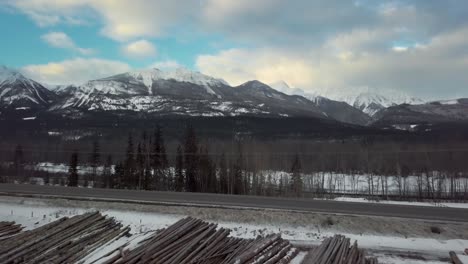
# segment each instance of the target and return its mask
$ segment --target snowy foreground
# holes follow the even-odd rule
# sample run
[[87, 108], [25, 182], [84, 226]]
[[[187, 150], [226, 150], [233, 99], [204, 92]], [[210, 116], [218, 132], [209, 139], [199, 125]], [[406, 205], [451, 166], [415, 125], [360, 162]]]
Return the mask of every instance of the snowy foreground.
[[[157, 206], [145, 206], [122, 204], [108, 204], [96, 202], [88, 202], [49, 200], [37, 200], [25, 198], [0, 197], [0, 221], [15, 221], [28, 229], [32, 229], [55, 220], [64, 216], [71, 216], [89, 211], [99, 210], [104, 214], [114, 217], [125, 226], [129, 225], [134, 235], [128, 238], [122, 238], [96, 251], [85, 260], [87, 264], [99, 258], [110, 249], [128, 243], [135, 245], [149, 235], [149, 231], [167, 227], [184, 217], [190, 215], [210, 221], [219, 223], [219, 226], [234, 230], [230, 233], [235, 237], [249, 238], [272, 233], [279, 233], [298, 247], [304, 248], [304, 252], [298, 255], [292, 263], [300, 263], [308, 247], [319, 244], [324, 238], [339, 233], [358, 241], [360, 247], [367, 249], [371, 255], [378, 256], [380, 263], [445, 263], [448, 252], [452, 250], [458, 253], [463, 260], [468, 261], [467, 257], [461, 255], [464, 249], [468, 247], [468, 224], [462, 223], [435, 223], [424, 221], [396, 219], [374, 219], [370, 217], [324, 216], [310, 214], [306, 215], [286, 213], [282, 214], [267, 211], [261, 212], [237, 211], [221, 209]], [[439, 236], [424, 231], [434, 225], [440, 226], [444, 230]], [[421, 255], [425, 260], [417, 260]], [[419, 257], [411, 259], [410, 255]]]
[[441, 207], [456, 208], [468, 209], [468, 203], [461, 203], [439, 202], [420, 202], [398, 201], [394, 201], [378, 200], [380, 201], [373, 200], [369, 200], [365, 198], [342, 197], [338, 197], [333, 199], [334, 201], [351, 202], [367, 203], [384, 204], [400, 205], [419, 206]]

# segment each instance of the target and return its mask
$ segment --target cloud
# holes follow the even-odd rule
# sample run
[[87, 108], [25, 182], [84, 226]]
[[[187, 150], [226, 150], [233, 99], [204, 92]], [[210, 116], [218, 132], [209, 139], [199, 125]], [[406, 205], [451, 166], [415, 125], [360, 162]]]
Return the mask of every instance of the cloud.
[[[368, 88], [375, 91], [382, 90], [401, 91], [425, 99], [445, 98], [467, 96], [466, 84], [468, 84], [468, 77], [465, 72], [468, 67], [468, 41], [465, 37], [468, 33], [468, 27], [435, 36], [424, 45], [407, 46], [405, 52], [396, 52], [391, 49], [361, 49], [358, 40], [340, 42], [339, 49], [329, 43], [335, 43], [335, 38], [311, 51], [288, 49], [255, 48], [231, 49], [222, 51], [215, 54], [200, 55], [197, 59], [196, 66], [200, 71], [210, 75], [223, 78], [231, 84], [236, 85], [252, 79], [257, 79], [266, 83], [272, 83], [283, 80], [295, 87], [301, 88], [310, 92], [317, 92], [331, 96], [356, 89]], [[370, 40], [367, 35], [357, 34], [358, 38], [368, 39], [362, 45], [367, 46]], [[377, 33], [374, 37], [379, 38]]]
[[[465, 36], [468, 25], [468, 1], [450, 0], [446, 1], [432, 0], [363, 0], [353, 1], [331, 0], [297, 0], [293, 1], [275, 0], [203, 0], [199, 1], [187, 0], [118, 0], [6, 0], [9, 6], [28, 16], [40, 26], [89, 23], [98, 25], [102, 34], [114, 40], [127, 44], [126, 49], [139, 40], [148, 40], [173, 34], [180, 38], [184, 34], [200, 36], [201, 41], [212, 36], [220, 37], [223, 43], [229, 43], [229, 47], [199, 55], [196, 64], [200, 70], [237, 84], [250, 79], [259, 79], [267, 82], [283, 79], [294, 85], [309, 89], [354, 89], [358, 87], [367, 87], [371, 90], [385, 88], [401, 90], [417, 96], [449, 96], [463, 94], [468, 97], [466, 68], [468, 50]], [[134, 49], [125, 55], [132, 57], [145, 57], [143, 49]]]
[[193, 11], [200, 6], [198, 1], [186, 0], [181, 0], [177, 1], [167, 0], [150, 1], [144, 0], [121, 0], [117, 1], [109, 0], [60, 0], [5, 0], [9, 6], [14, 8], [27, 15], [40, 26], [44, 27], [56, 25], [61, 23], [72, 24], [81, 24], [91, 20], [103, 24], [101, 31], [104, 35], [115, 40], [122, 41], [126, 41], [143, 37], [154, 37], [162, 35], [165, 29], [172, 26], [175, 23], [179, 23], [188, 17], [192, 17]]
[[123, 47], [122, 50], [125, 55], [129, 57], [136, 58], [154, 57], [157, 53], [156, 48], [151, 42], [142, 39], [142, 40], [135, 41], [128, 44]]
[[230, 49], [221, 52], [215, 55], [200, 55], [196, 61], [196, 66], [204, 73], [217, 77], [221, 77], [232, 85], [239, 85], [250, 80], [256, 79], [266, 83], [271, 83], [284, 80], [295, 86], [304, 86], [312, 82], [313, 73], [307, 61], [293, 55], [278, 55], [285, 52], [277, 53], [277, 50], [265, 49], [252, 50], [242, 49]]
[[82, 48], [76, 45], [74, 41], [66, 34], [62, 32], [51, 32], [41, 36], [41, 39], [50, 45], [57, 48], [67, 49], [78, 52], [79, 53], [83, 55], [90, 55], [96, 52], [92, 49], [86, 48]]
[[131, 67], [127, 64], [119, 61], [107, 60], [95, 58], [76, 58], [74, 59], [57, 62], [51, 62], [46, 64], [28, 65], [21, 69], [26, 76], [40, 82], [47, 84], [69, 84], [71, 83], [80, 84], [89, 80], [106, 77], [125, 72], [130, 71]]
[[155, 68], [163, 70], [168, 69], [174, 69], [182, 67], [183, 66], [176, 61], [174, 60], [166, 60], [164, 61], [160, 61], [156, 62], [149, 66], [149, 68]]

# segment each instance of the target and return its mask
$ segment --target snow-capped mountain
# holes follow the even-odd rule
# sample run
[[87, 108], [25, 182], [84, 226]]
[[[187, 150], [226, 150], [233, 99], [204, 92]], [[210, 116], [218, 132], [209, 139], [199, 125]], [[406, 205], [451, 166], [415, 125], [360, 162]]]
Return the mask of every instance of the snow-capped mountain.
[[366, 125], [371, 122], [371, 118], [366, 114], [350, 105], [345, 102], [332, 100], [314, 93], [308, 93], [301, 89], [297, 88], [291, 88], [285, 81], [281, 81], [269, 85], [279, 91], [281, 91], [286, 94], [295, 95], [301, 96], [306, 98], [312, 102], [322, 111], [334, 119], [342, 122], [362, 125]]
[[0, 66], [0, 107], [12, 109], [15, 108], [43, 108], [49, 106], [55, 98], [55, 94], [44, 87], [40, 84], [32, 80], [25, 77], [19, 72], [4, 66]]
[[344, 89], [339, 91], [330, 89], [319, 89], [312, 92], [305, 92], [304, 90], [297, 88], [291, 88], [283, 81], [282, 81], [271, 84], [271, 86], [288, 94], [297, 94], [313, 100], [318, 97], [322, 97], [337, 101], [345, 102], [350, 105], [358, 109], [372, 117], [379, 111], [388, 107], [403, 104], [421, 104], [425, 101], [408, 95], [400, 91], [388, 90], [380, 90], [372, 92], [367, 88]]
[[326, 118], [325, 114], [314, 106], [310, 101], [281, 93], [264, 84], [257, 81], [248, 82], [238, 87], [231, 87], [225, 81], [184, 69], [178, 69], [166, 72], [156, 69], [124, 73], [101, 79], [91, 81], [79, 86], [63, 86], [56, 90], [61, 99], [50, 109], [56, 112], [66, 112], [71, 109], [83, 111], [130, 111], [153, 115], [223, 116], [252, 115], [295, 116], [310, 116]]
[[404, 104], [421, 104], [425, 102], [420, 99], [416, 98], [406, 95], [406, 94], [393, 91], [388, 91], [382, 94], [367, 92], [363, 92], [358, 94], [345, 97], [342, 100], [366, 113], [373, 117], [378, 111], [386, 108], [397, 105]]
[[435, 101], [427, 103], [415, 105], [404, 104], [390, 107], [379, 111], [375, 116], [377, 120], [376, 125], [393, 125], [393, 126], [425, 124], [430, 124], [446, 122], [468, 121], [468, 99], [462, 97], [462, 99]]

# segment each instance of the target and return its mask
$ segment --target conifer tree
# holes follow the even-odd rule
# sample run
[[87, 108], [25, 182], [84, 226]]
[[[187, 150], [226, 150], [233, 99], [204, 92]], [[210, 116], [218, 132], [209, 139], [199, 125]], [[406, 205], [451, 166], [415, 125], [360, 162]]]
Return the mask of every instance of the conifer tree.
[[183, 170], [184, 166], [183, 161], [183, 154], [182, 147], [179, 145], [177, 149], [175, 167], [175, 191], [179, 192], [183, 191], [184, 187], [184, 175]]
[[141, 143], [138, 143], [137, 147], [136, 164], [136, 174], [138, 179], [137, 188], [140, 189], [142, 188], [144, 178], [145, 174], [144, 173], [145, 165], [145, 161]]
[[24, 156], [23, 149], [21, 145], [17, 145], [15, 149], [13, 165], [14, 167], [14, 172], [17, 179], [25, 180], [24, 177]]
[[301, 174], [302, 170], [302, 168], [300, 160], [298, 155], [296, 154], [293, 160], [292, 166], [290, 171], [291, 175], [291, 185], [292, 193], [297, 196], [302, 196], [303, 182]]
[[89, 160], [92, 170], [91, 180], [95, 185], [97, 174], [97, 169], [99, 165], [100, 161], [100, 148], [98, 140], [94, 140], [92, 146], [92, 150]]
[[106, 188], [113, 188], [112, 169], [112, 155], [108, 155], [106, 159], [106, 160], [103, 171], [103, 181], [102, 186]]
[[228, 193], [228, 169], [225, 155], [226, 154], [222, 153], [220, 158], [219, 169], [219, 192], [222, 193]]
[[126, 156], [124, 168], [124, 174], [123, 185], [128, 188], [135, 188], [137, 184], [137, 182], [135, 179], [135, 169], [134, 146], [132, 134], [129, 134], [128, 138]]
[[76, 151], [72, 153], [69, 166], [68, 185], [68, 186], [73, 187], [77, 187], [78, 185], [78, 154]]
[[191, 192], [198, 192], [197, 187], [196, 180], [198, 177], [198, 145], [196, 136], [194, 128], [190, 124], [187, 128], [184, 147], [184, 166], [186, 181], [185, 180], [186, 186], [186, 191]]

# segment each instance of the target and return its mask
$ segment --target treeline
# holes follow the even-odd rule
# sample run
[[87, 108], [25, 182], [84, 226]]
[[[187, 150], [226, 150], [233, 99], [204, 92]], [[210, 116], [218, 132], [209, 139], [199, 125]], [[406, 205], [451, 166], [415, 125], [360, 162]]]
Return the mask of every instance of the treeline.
[[[17, 146], [9, 152], [11, 159], [0, 164], [0, 181], [27, 181], [31, 178], [42, 178], [46, 184], [57, 184], [75, 186], [170, 191], [205, 192], [236, 194], [289, 196], [322, 196], [332, 194], [350, 194], [388, 197], [426, 199], [468, 199], [468, 142], [460, 139], [441, 142], [421, 142], [411, 139], [398, 141], [377, 139], [370, 136], [366, 137], [328, 140], [305, 140], [283, 139], [262, 141], [239, 136], [234, 139], [222, 141], [202, 134], [191, 126], [186, 127], [182, 136], [176, 138], [168, 136], [159, 125], [150, 133], [134, 131], [118, 141], [106, 141], [106, 137], [96, 137], [92, 140], [71, 142], [69, 146], [60, 145], [40, 148]], [[67, 163], [66, 173], [36, 167], [39, 161], [51, 161], [51, 155], [62, 158], [54, 164]]]
[[[97, 173], [102, 159], [98, 141], [94, 142], [87, 163], [91, 168], [91, 172], [80, 177], [78, 172], [79, 158], [79, 152], [72, 152], [69, 165], [68, 186], [91, 186], [95, 187], [129, 189], [167, 191], [205, 192], [212, 193], [237, 194], [272, 194], [276, 189], [276, 182], [271, 177], [267, 178], [259, 175], [248, 173], [242, 146], [239, 142], [236, 155], [233, 159], [228, 159], [224, 153], [214, 156], [210, 153], [208, 144], [204, 144], [200, 142], [193, 127], [188, 125], [183, 142], [177, 146], [175, 155], [171, 166], [168, 157], [162, 129], [158, 126], [152, 135], [148, 136], [145, 132], [137, 141], [131, 133], [127, 139], [124, 159], [114, 163], [111, 155], [106, 156], [102, 171]], [[301, 164], [298, 154], [291, 161], [291, 168], [292, 180], [289, 185], [283, 184], [280, 188], [291, 195], [302, 195], [302, 181]]]

